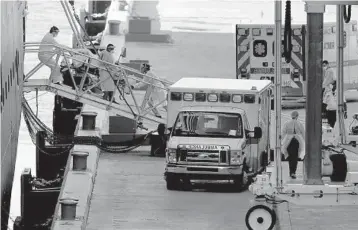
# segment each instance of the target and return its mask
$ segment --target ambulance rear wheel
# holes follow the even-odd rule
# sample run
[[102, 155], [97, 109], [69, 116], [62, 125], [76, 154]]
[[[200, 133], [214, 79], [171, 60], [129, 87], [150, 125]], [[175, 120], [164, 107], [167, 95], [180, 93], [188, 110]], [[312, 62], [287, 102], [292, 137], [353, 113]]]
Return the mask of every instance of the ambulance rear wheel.
[[246, 225], [249, 230], [272, 230], [276, 223], [276, 214], [273, 210], [266, 206], [262, 205], [257, 205], [252, 207], [248, 210], [248, 211], [246, 215], [245, 220]]

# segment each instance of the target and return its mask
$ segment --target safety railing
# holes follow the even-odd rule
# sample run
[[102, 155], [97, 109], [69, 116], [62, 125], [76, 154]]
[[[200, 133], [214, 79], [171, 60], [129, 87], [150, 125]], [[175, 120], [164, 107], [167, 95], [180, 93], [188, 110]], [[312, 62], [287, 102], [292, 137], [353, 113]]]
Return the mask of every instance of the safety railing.
[[[51, 44], [43, 44], [32, 42], [24, 43], [25, 53], [39, 53], [39, 46], [45, 46], [52, 47], [53, 51], [42, 52], [56, 57], [56, 68], [62, 67], [59, 63], [61, 57], [63, 58], [62, 62], [62, 66], [69, 68], [70, 75], [77, 97], [80, 97], [109, 79], [112, 81], [116, 89], [108, 107], [109, 109], [112, 104], [117, 92], [119, 92], [122, 99], [125, 100], [125, 94], [129, 94], [131, 95], [136, 108], [138, 117], [142, 117], [149, 113], [149, 111], [159, 106], [164, 103], [166, 99], [144, 110], [145, 106], [139, 106], [137, 101], [134, 95], [130, 84], [129, 79], [135, 80], [137, 82], [141, 82], [152, 87], [147, 87], [150, 92], [146, 92], [146, 95], [143, 101], [147, 100], [154, 89], [157, 88], [167, 91], [172, 82], [145, 74], [137, 70], [121, 64], [119, 63], [113, 64], [102, 60], [96, 55], [91, 53], [90, 49], [72, 49], [62, 46]], [[73, 70], [77, 69], [73, 65], [74, 61], [78, 62], [78, 66], [85, 66], [85, 72], [82, 77], [80, 84], [77, 85], [74, 77]], [[109, 76], [98, 81], [94, 80], [89, 73], [90, 68], [106, 71], [110, 75]], [[26, 81], [32, 77], [44, 64], [41, 62], [37, 65], [25, 75], [24, 81]], [[91, 82], [97, 82], [86, 88], [84, 86], [87, 79]], [[124, 86], [119, 86], [120, 80], [124, 80], [125, 84]], [[144, 77], [145, 77], [151, 80], [145, 82]], [[125, 93], [125, 86], [129, 92], [130, 93]], [[127, 74], [126, 72], [130, 73], [132, 74]], [[84, 51], [88, 54], [83, 53]]]

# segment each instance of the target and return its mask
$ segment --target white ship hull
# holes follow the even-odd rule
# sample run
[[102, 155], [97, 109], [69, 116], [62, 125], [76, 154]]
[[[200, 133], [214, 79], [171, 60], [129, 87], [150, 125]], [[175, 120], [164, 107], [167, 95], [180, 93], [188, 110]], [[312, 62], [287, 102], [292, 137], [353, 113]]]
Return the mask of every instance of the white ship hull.
[[1, 203], [2, 230], [7, 225], [8, 215], [16, 160], [18, 141], [21, 113], [21, 105], [23, 81], [24, 69], [24, 51], [23, 47], [24, 35], [24, 13], [26, 6], [26, 2], [22, 1], [1, 1], [1, 89]]

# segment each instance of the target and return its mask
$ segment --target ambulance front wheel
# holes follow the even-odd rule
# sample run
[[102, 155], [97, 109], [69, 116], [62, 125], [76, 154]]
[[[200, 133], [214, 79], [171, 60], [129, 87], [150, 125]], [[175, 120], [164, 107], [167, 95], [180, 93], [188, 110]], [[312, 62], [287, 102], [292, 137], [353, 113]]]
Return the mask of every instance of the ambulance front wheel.
[[258, 205], [251, 207], [248, 211], [245, 220], [246, 225], [249, 230], [272, 230], [276, 223], [276, 215], [275, 211], [266, 206], [262, 205]]

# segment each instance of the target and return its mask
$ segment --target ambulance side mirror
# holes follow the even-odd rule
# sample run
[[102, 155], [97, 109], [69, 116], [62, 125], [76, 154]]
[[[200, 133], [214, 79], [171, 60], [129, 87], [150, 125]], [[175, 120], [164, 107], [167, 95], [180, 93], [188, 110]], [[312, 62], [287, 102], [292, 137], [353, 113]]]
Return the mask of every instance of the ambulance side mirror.
[[258, 139], [262, 137], [262, 129], [259, 127], [255, 127], [254, 130], [254, 138], [257, 138]]

